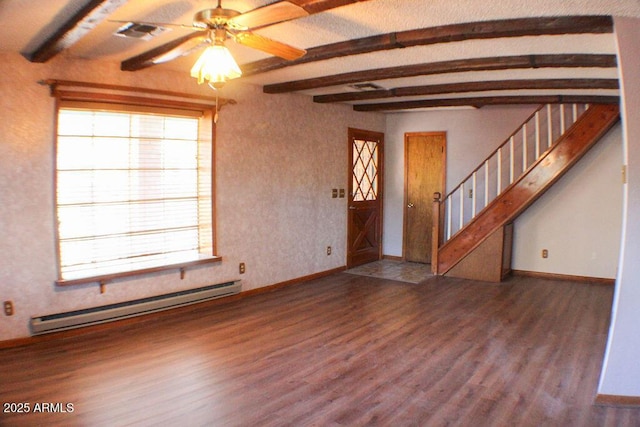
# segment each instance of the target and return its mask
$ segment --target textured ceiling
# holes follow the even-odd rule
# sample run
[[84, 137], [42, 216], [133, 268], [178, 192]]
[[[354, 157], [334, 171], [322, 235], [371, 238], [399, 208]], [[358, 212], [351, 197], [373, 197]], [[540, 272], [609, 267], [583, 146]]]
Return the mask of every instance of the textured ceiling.
[[[575, 0], [540, 1], [508, 0], [493, 2], [470, 0], [370, 0], [348, 4], [305, 17], [259, 29], [257, 33], [297, 47], [309, 49], [350, 40], [411, 30], [485, 21], [531, 18], [598, 15], [640, 17], [640, 2], [636, 0], [603, 1]], [[265, 86], [385, 68], [485, 58], [567, 54], [616, 55], [615, 36], [610, 32], [592, 33], [588, 30], [583, 34], [530, 35], [454, 41], [375, 51], [286, 66], [275, 70], [242, 76], [244, 82]], [[123, 24], [114, 21], [127, 21], [190, 24], [196, 11], [216, 7], [216, 0], [122, 0], [122, 5], [71, 46], [59, 54], [67, 57], [122, 62], [192, 32], [193, 30], [175, 27], [150, 41], [117, 37], [112, 34]], [[0, 4], [0, 50], [28, 54], [53, 34], [67, 19], [93, 0], [3, 0]], [[617, 70], [615, 66], [547, 67], [535, 66], [462, 72], [454, 67], [434, 74], [397, 75], [392, 78], [377, 78], [375, 74], [361, 83], [372, 83], [384, 89], [480, 82], [498, 82], [507, 80], [596, 79], [617, 79]], [[543, 95], [569, 96], [574, 95], [618, 96], [617, 87], [587, 87], [521, 88], [478, 91], [476, 87], [465, 87], [450, 93], [393, 97], [385, 100], [358, 100], [340, 101], [355, 104], [425, 99]], [[227, 45], [242, 68], [271, 57], [267, 54], [229, 41]], [[339, 82], [297, 91], [312, 96], [358, 91], [350, 85]], [[223, 7], [244, 12], [272, 2], [260, 0], [223, 0]], [[189, 69], [198, 56], [197, 52], [167, 63], [154, 66], [183, 71], [187, 79]]]

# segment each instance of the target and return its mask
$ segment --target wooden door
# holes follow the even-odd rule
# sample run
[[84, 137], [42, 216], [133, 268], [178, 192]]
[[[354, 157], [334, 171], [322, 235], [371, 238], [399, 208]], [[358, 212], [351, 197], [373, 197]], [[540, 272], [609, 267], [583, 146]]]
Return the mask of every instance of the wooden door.
[[405, 133], [405, 201], [403, 245], [404, 249], [404, 260], [423, 263], [431, 263], [433, 213], [432, 208], [433, 196], [435, 192], [445, 193], [446, 132], [430, 132], [426, 133]]
[[381, 259], [382, 255], [382, 206], [383, 174], [383, 143], [384, 135], [380, 133], [349, 128], [349, 184], [347, 246], [347, 266], [351, 267]]

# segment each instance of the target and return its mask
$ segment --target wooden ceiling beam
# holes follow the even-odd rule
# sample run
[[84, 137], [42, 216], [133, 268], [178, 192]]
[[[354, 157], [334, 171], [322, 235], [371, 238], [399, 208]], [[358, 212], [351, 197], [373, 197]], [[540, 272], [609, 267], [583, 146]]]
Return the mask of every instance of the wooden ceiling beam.
[[154, 65], [156, 60], [165, 54], [171, 51], [191, 39], [202, 36], [202, 33], [198, 31], [193, 32], [181, 37], [131, 58], [125, 60], [121, 62], [121, 71], [135, 71], [150, 67]]
[[369, 112], [374, 112], [425, 108], [444, 107], [457, 107], [464, 106], [481, 107], [485, 105], [530, 104], [549, 104], [572, 103], [582, 103], [589, 104], [593, 103], [604, 104], [615, 104], [619, 103], [619, 97], [615, 96], [573, 95], [534, 95], [530, 96], [504, 96], [482, 97], [459, 98], [437, 99], [397, 102], [365, 104], [353, 105], [354, 111]]
[[409, 96], [435, 95], [439, 94], [507, 90], [538, 90], [561, 89], [619, 89], [618, 79], [572, 78], [565, 79], [523, 79], [454, 83], [394, 88], [386, 90], [368, 90], [360, 92], [348, 92], [314, 96], [313, 101], [319, 103], [329, 103], [367, 100]]
[[583, 67], [607, 68], [617, 66], [616, 56], [611, 54], [553, 54], [549, 55], [530, 55], [477, 58], [418, 64], [360, 71], [302, 80], [265, 85], [263, 89], [264, 93], [281, 93], [305, 90], [379, 80], [458, 72], [504, 70], [509, 69]]
[[379, 35], [330, 44], [307, 49], [306, 55], [294, 61], [286, 61], [275, 57], [253, 62], [242, 66], [243, 75], [248, 76], [275, 70], [290, 66], [346, 56], [405, 47], [470, 40], [512, 37], [570, 34], [597, 34], [613, 32], [613, 22], [610, 16], [567, 16], [563, 17], [524, 18], [455, 24]]
[[32, 52], [23, 53], [23, 56], [31, 62], [38, 63], [45, 63], [59, 53], [70, 47], [91, 31], [117, 9], [129, 0], [91, 0], [87, 4], [74, 14], [57, 29], [54, 34], [49, 37], [37, 48]]
[[314, 14], [322, 12], [339, 7], [356, 3], [367, 1], [370, 0], [289, 0], [290, 2], [302, 7], [310, 14]]
[[[134, 57], [124, 60], [121, 64], [121, 70], [126, 71], [135, 71], [150, 67], [155, 65], [155, 60], [185, 42], [201, 34], [195, 32], [157, 47]], [[368, 0], [289, 0], [290, 2], [300, 6], [307, 11], [310, 15], [323, 12], [335, 8], [361, 1], [370, 1]]]

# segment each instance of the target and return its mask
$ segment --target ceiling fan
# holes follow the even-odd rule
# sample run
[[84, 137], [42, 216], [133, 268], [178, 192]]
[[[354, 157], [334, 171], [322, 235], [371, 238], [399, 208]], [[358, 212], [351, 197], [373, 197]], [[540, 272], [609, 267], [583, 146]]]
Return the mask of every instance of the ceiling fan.
[[[189, 54], [198, 49], [206, 47], [205, 51], [191, 71], [191, 75], [198, 78], [199, 84], [207, 80], [210, 86], [217, 88], [222, 87], [227, 80], [241, 76], [241, 71], [224, 45], [225, 41], [230, 39], [237, 43], [289, 60], [293, 60], [302, 57], [306, 51], [260, 35], [252, 31], [260, 28], [310, 15], [305, 9], [286, 0], [279, 1], [242, 13], [232, 9], [223, 8], [219, 0], [216, 8], [201, 10], [194, 15], [192, 25], [176, 25], [182, 28], [189, 28], [197, 31], [185, 37], [183, 42], [169, 50], [153, 58], [152, 63], [157, 64], [164, 63], [185, 55]], [[173, 24], [137, 23], [150, 25], [177, 26]], [[232, 61], [223, 70], [220, 61]], [[213, 60], [214, 50], [218, 56]], [[215, 65], [215, 70], [210, 69]]]

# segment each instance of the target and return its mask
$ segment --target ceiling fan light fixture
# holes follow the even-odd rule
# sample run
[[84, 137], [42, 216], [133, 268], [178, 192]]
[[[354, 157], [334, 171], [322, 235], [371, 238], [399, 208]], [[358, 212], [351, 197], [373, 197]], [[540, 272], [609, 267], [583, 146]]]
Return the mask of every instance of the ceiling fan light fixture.
[[219, 89], [229, 80], [240, 77], [242, 73], [238, 65], [225, 45], [219, 41], [215, 41], [214, 43], [206, 48], [194, 65], [191, 70], [191, 76], [197, 79], [198, 84], [207, 83], [215, 89]]

